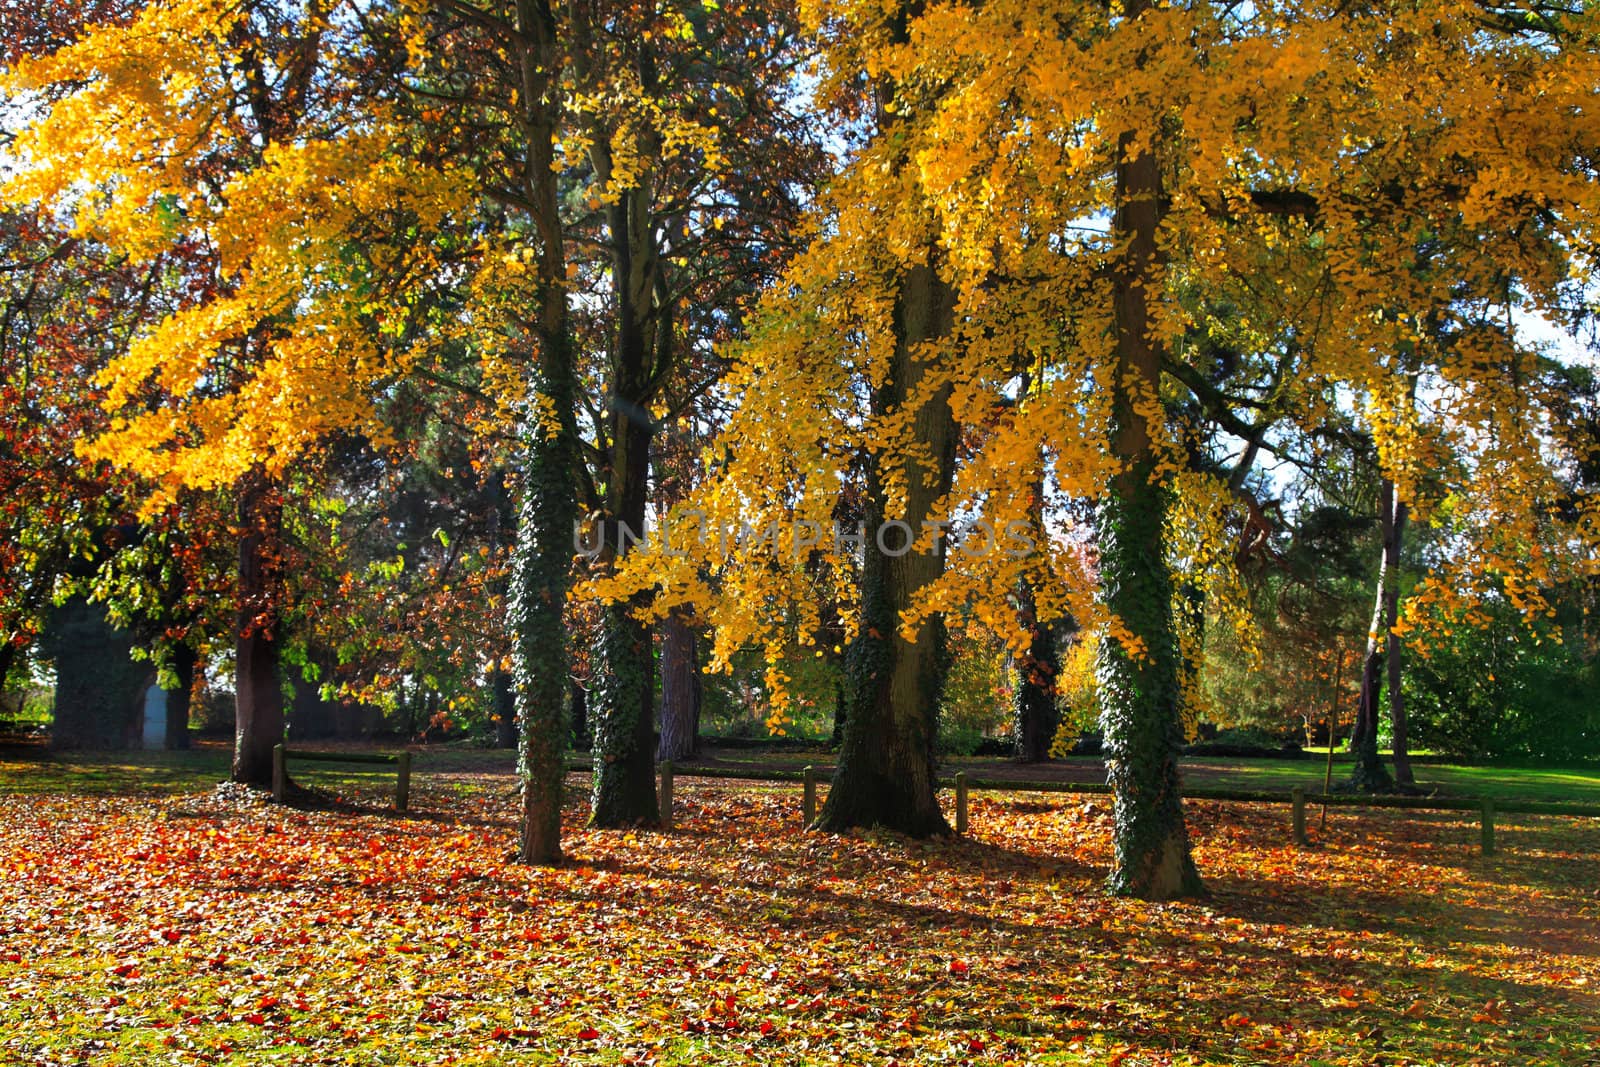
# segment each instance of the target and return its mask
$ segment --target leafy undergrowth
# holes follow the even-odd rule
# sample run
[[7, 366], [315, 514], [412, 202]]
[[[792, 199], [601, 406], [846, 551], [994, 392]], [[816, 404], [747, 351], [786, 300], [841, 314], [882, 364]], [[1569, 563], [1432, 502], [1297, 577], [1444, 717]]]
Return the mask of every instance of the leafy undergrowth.
[[796, 791], [679, 780], [676, 830], [669, 834], [584, 831], [577, 797], [569, 813], [569, 866], [532, 870], [508, 862], [514, 804], [505, 777], [429, 778], [409, 819], [383, 813], [381, 786], [355, 806], [296, 812], [231, 792], [135, 797], [0, 796], [0, 1063], [532, 1063], [1593, 1064], [1600, 1031], [1600, 823], [1527, 817], [1501, 824], [1499, 856], [1476, 856], [1476, 825], [1429, 813], [1333, 814], [1320, 848], [1288, 847], [1285, 808], [1192, 803], [1198, 859], [1215, 893], [1211, 901], [1157, 906], [1107, 897], [1099, 887], [1109, 859], [1107, 803], [1020, 795], [974, 797], [970, 839], [924, 843], [876, 833], [840, 837], [799, 832]]

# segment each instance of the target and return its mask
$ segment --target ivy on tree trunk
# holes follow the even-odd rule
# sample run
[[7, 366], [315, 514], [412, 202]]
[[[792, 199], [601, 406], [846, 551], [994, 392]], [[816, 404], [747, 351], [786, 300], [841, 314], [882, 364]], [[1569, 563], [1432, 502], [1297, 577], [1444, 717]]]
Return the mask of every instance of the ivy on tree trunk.
[[[900, 618], [918, 591], [942, 573], [946, 544], [941, 538], [933, 552], [916, 549], [895, 556], [883, 550], [877, 535], [888, 519], [899, 519], [919, 534], [935, 503], [948, 492], [953, 474], [956, 428], [949, 402], [948, 385], [929, 396], [912, 416], [913, 437], [934, 468], [907, 457], [906, 515], [889, 517], [880, 456], [869, 459], [860, 629], [846, 657], [847, 691], [843, 741], [829, 794], [816, 826], [837, 832], [855, 826], [880, 825], [916, 836], [950, 832], [938, 802], [934, 746], [937, 734], [937, 713], [948, 665], [942, 616], [932, 615], [920, 623], [911, 641], [900, 633]], [[954, 295], [930, 263], [908, 268], [897, 298], [895, 351], [887, 379], [873, 394], [874, 414], [900, 410], [914, 394], [926, 371], [916, 355], [925, 342], [947, 336], [952, 328]], [[898, 549], [906, 531], [892, 527], [883, 539], [891, 550]]]
[[[1106, 605], [1141, 648], [1111, 636], [1101, 642], [1097, 670], [1108, 777], [1114, 793], [1114, 868], [1107, 884], [1117, 894], [1156, 900], [1203, 894], [1204, 888], [1192, 859], [1181, 800], [1179, 761], [1183, 741], [1177, 641], [1172, 616], [1172, 585], [1163, 543], [1169, 491], [1155, 480], [1156, 460], [1148, 406], [1158, 406], [1161, 353], [1149, 291], [1161, 284], [1159, 234], [1163, 198], [1160, 164], [1151, 145], [1129, 133], [1122, 134], [1116, 178], [1115, 236], [1126, 242], [1125, 256], [1112, 277], [1117, 355], [1111, 448], [1122, 464], [1097, 512], [1099, 563]], [[1138, 18], [1148, 5], [1136, 2], [1128, 8], [1129, 19]]]
[[[607, 212], [617, 326], [610, 382], [604, 533], [601, 561], [610, 568], [631, 551], [633, 537], [643, 537], [649, 493], [649, 451], [656, 427], [646, 408], [655, 385], [660, 323], [656, 320], [652, 300], [659, 266], [646, 191], [636, 188], [623, 193]], [[590, 702], [594, 760], [591, 825], [603, 827], [656, 824], [659, 820], [654, 777], [654, 649], [651, 627], [635, 616], [644, 598], [632, 597], [602, 608]]]

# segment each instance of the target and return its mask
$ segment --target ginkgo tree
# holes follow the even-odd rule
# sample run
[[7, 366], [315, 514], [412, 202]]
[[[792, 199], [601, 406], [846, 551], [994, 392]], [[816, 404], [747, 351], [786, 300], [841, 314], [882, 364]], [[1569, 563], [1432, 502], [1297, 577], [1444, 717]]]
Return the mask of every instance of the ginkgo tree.
[[[1179, 802], [1183, 707], [1172, 573], [1206, 561], [1196, 580], [1219, 582], [1225, 554], [1176, 551], [1186, 531], [1227, 528], [1201, 519], [1234, 501], [1215, 475], [1188, 473], [1171, 402], [1187, 393], [1254, 426], [1256, 367], [1293, 351], [1292, 371], [1272, 397], [1272, 422], [1310, 431], [1348, 413], [1373, 435], [1382, 467], [1419, 521], [1452, 522], [1458, 545], [1417, 593], [1421, 603], [1503, 594], [1534, 613], [1557, 560], [1536, 546], [1554, 495], [1554, 403], [1534, 376], [1518, 313], [1564, 316], [1592, 267], [1585, 251], [1595, 214], [1592, 13], [1547, 11], [1534, 18], [1488, 5], [1134, 4], [1000, 3], [891, 10], [847, 3], [812, 6], [845, 86], [865, 75], [888, 122], [833, 188], [822, 236], [777, 292], [734, 380], [747, 391], [716, 480], [697, 504], [719, 524], [772, 517], [821, 525], [853, 448], [888, 458], [885, 497], [903, 509], [919, 482], [941, 499], [901, 511], [908, 520], [981, 513], [994, 530], [1027, 518], [1038, 448], [1046, 448], [1052, 485], [1096, 507], [1095, 564], [1072, 569], [1051, 551], [1040, 609], [1100, 626], [1099, 700], [1116, 803], [1114, 890], [1154, 898], [1200, 892]], [[799, 572], [780, 554], [740, 551], [719, 560], [651, 561], [667, 596], [706, 600], [731, 645], [773, 630], [775, 606], [791, 603]], [[944, 567], [935, 556], [893, 625], [908, 641], [936, 613], [964, 603], [999, 619], [1028, 560], [992, 553]], [[946, 417], [990, 432], [989, 446], [954, 472], [935, 475], [939, 424]], [[1224, 325], [1202, 309], [1227, 302], [1238, 310], [1226, 327], [1254, 341], [1239, 369], [1216, 365], [1202, 339]], [[908, 302], [901, 285], [928, 269], [951, 291], [946, 304]], [[928, 830], [881, 797], [853, 819]], [[856, 632], [862, 648], [887, 637], [866, 609], [877, 592], [869, 573]], [[862, 399], [896, 381], [916, 398], [892, 410]], [[921, 353], [920, 377], [896, 379], [890, 352]], [[1583, 505], [1569, 535], [1593, 538], [1593, 508]], [[931, 775], [918, 771], [919, 810], [930, 811]], [[848, 740], [836, 789], [851, 797]], [[937, 330], [906, 317], [940, 308]], [[1418, 269], [1419, 248], [1439, 266]]]

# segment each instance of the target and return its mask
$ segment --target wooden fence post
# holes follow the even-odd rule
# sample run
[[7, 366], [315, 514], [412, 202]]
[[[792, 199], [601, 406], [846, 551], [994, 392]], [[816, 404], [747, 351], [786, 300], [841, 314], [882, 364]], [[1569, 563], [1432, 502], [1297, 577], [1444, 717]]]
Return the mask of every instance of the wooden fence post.
[[1494, 854], [1495, 844], [1494, 804], [1492, 799], [1486, 798], [1482, 801], [1481, 820], [1481, 853], [1486, 856]]
[[966, 772], [958, 772], [955, 776], [956, 810], [956, 835], [966, 835], [968, 827], [968, 785]]
[[287, 785], [286, 762], [286, 751], [284, 743], [278, 743], [273, 750], [272, 781], [272, 793], [274, 802], [281, 804], [285, 802]]
[[802, 802], [803, 826], [809, 828], [816, 818], [816, 777], [814, 765], [806, 765], [803, 771], [803, 798]]
[[672, 761], [667, 760], [660, 763], [660, 820], [663, 830], [671, 830], [673, 823], [674, 781], [674, 769]]
[[1304, 787], [1296, 786], [1291, 789], [1293, 808], [1293, 833], [1295, 845], [1308, 845], [1308, 840], [1306, 830], [1305, 796]]
[[409, 800], [410, 772], [411, 768], [412, 754], [408, 749], [398, 754], [397, 763], [397, 775], [395, 805], [397, 812], [404, 813], [408, 810]]

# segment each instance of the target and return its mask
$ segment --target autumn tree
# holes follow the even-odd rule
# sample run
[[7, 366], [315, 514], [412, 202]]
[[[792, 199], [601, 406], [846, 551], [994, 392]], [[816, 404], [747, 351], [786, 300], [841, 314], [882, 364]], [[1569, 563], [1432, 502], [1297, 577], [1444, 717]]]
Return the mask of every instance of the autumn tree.
[[452, 200], [440, 171], [418, 168], [379, 98], [362, 94], [370, 68], [349, 10], [335, 3], [221, 5], [196, 0], [143, 6], [126, 24], [103, 23], [56, 51], [19, 60], [9, 86], [31, 93], [38, 111], [13, 146], [22, 164], [5, 189], [8, 200], [41, 204], [70, 218], [72, 232], [138, 264], [166, 256], [182, 263], [172, 304], [157, 308], [104, 377], [113, 422], [84, 454], [115, 462], [152, 486], [147, 511], [187, 490], [227, 493], [234, 500], [238, 549], [236, 643], [238, 721], [233, 778], [264, 785], [283, 723], [278, 625], [283, 581], [281, 539], [283, 475], [292, 463], [332, 429], [369, 427], [370, 385], [392, 371], [409, 308], [403, 285], [429, 275], [431, 246], [413, 240], [418, 224], [433, 227]]
[[[977, 509], [995, 529], [1029, 514], [1016, 472], [1046, 447], [1051, 478], [1063, 495], [1095, 505], [1095, 565], [1073, 567], [1067, 553], [1044, 554], [1041, 617], [1067, 614], [1100, 631], [1099, 696], [1116, 804], [1114, 890], [1156, 899], [1200, 891], [1182, 818], [1177, 760], [1184, 727], [1180, 617], [1173, 603], [1185, 584], [1236, 585], [1229, 557], [1190, 535], [1230, 529], [1218, 516], [1240, 504], [1223, 476], [1187, 463], [1173, 402], [1189, 392], [1207, 414], [1307, 432], [1348, 414], [1373, 438], [1382, 468], [1416, 516], [1452, 522], [1459, 536], [1413, 598], [1459, 605], [1498, 587], [1525, 609], [1539, 610], [1538, 576], [1557, 562], [1529, 535], [1556, 489], [1535, 427], [1553, 408], [1523, 369], [1529, 351], [1506, 307], [1556, 314], [1587, 269], [1579, 234], [1596, 204], [1584, 169], [1593, 141], [1583, 107], [1593, 15], [1552, 13], [1532, 21], [1479, 4], [1328, 11], [1317, 5], [1092, 6], [997, 4], [923, 7], [882, 25], [849, 4], [817, 8], [850, 30], [829, 45], [842, 68], [889, 86], [898, 136], [873, 141], [837, 185], [824, 232], [747, 353], [745, 414], [729, 427], [734, 451], [706, 505], [814, 522], [827, 514], [814, 500], [838, 484], [838, 442], [915, 451], [907, 470], [938, 470], [924, 426], [853, 399], [894, 385], [896, 338], [956, 335], [912, 405], [944, 395], [955, 422], [988, 428], [990, 447], [954, 471], [943, 513]], [[998, 620], [1024, 563], [993, 554], [934, 569], [893, 619], [907, 637], [940, 610], [963, 602]], [[730, 635], [764, 633], [795, 570], [743, 554], [711, 590], [660, 561], [659, 584], [706, 595]], [[1207, 366], [1215, 351], [1188, 340], [1221, 328], [1226, 303], [1243, 370]], [[899, 283], [932, 269], [955, 298], [905, 300]], [[1294, 368], [1269, 395], [1237, 387], [1273, 361]], [[865, 611], [857, 623], [863, 649], [887, 634]], [[855, 392], [851, 362], [859, 351], [883, 354], [861, 362], [869, 388]], [[830, 354], [815, 352], [805, 331], [832, 326]], [[1438, 249], [1427, 269], [1414, 269], [1418, 248]], [[1419, 374], [1429, 405], [1407, 402]], [[1019, 375], [1038, 367], [1032, 390], [1019, 395]], [[836, 788], [835, 811], [855, 794]]]

